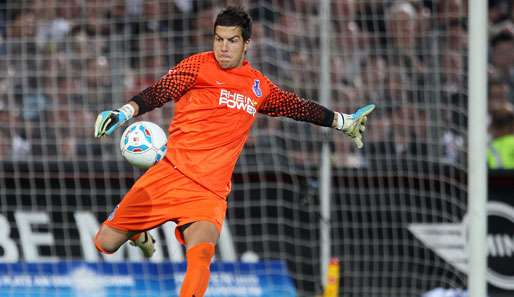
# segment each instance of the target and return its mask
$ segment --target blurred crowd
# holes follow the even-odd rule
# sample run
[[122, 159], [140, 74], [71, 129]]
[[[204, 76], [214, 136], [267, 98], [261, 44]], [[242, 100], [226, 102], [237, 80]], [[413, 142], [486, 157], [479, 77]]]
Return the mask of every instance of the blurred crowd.
[[[249, 9], [254, 20], [254, 28], [248, 57], [251, 63], [278, 84], [307, 98], [318, 100], [320, 40], [319, 0], [261, 0], [255, 1], [201, 0], [24, 0], [16, 1], [0, 0], [0, 159], [19, 160], [43, 158], [61, 160], [110, 159], [117, 155], [116, 137], [93, 140], [93, 125], [97, 112], [118, 106], [149, 85], [184, 57], [211, 48], [213, 20], [219, 9], [228, 4], [241, 4]], [[388, 166], [401, 160], [419, 160], [465, 167], [467, 111], [467, 0], [332, 0], [330, 12], [331, 72], [332, 109], [349, 112], [365, 102], [375, 102], [379, 107], [372, 120], [364, 151], [357, 151], [340, 135], [333, 132], [333, 165], [339, 167]], [[491, 149], [497, 137], [514, 137], [514, 6], [511, 0], [489, 0], [489, 89], [488, 94]], [[259, 116], [240, 163], [246, 166], [269, 164], [276, 166], [311, 166], [319, 163], [319, 147], [322, 137], [319, 128], [290, 121], [279, 121]], [[168, 105], [143, 117], [166, 127], [173, 114], [173, 104]], [[500, 152], [494, 151], [488, 160], [491, 167], [506, 167]]]

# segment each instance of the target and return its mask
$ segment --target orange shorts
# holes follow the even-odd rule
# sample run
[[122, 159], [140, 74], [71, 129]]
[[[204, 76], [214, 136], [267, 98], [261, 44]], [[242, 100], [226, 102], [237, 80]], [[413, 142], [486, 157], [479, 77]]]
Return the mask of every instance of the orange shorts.
[[178, 227], [197, 221], [208, 221], [213, 223], [220, 233], [225, 216], [227, 207], [227, 201], [181, 173], [168, 159], [164, 159], [152, 167], [139, 178], [105, 221], [104, 224], [115, 229], [123, 231], [144, 231], [152, 229], [168, 221], [174, 221], [177, 225], [175, 234], [179, 242], [184, 244], [184, 238]]

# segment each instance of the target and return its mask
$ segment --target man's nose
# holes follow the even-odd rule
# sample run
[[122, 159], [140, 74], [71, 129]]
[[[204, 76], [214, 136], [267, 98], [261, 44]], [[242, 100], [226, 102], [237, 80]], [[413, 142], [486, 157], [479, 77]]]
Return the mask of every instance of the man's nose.
[[228, 43], [227, 41], [223, 41], [222, 43], [221, 50], [223, 51], [227, 51], [228, 49]]

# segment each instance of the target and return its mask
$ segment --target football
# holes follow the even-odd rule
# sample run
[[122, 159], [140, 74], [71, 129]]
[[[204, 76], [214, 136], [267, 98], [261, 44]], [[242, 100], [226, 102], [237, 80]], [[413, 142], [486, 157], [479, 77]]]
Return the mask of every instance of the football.
[[140, 121], [132, 124], [126, 128], [122, 135], [120, 143], [121, 154], [130, 164], [138, 168], [145, 169], [150, 167], [155, 164], [163, 158], [166, 152], [167, 146], [167, 139], [166, 134], [163, 129], [154, 123], [146, 121]]

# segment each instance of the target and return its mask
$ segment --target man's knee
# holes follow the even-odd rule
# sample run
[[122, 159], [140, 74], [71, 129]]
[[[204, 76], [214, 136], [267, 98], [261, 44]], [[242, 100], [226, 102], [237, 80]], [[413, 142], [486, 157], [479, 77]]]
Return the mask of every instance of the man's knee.
[[193, 223], [184, 230], [183, 233], [187, 249], [188, 249], [200, 243], [205, 243], [203, 242], [209, 243], [216, 244], [217, 240], [219, 237], [219, 233], [216, 227], [212, 222], [204, 221], [198, 221]]
[[103, 226], [97, 233], [94, 240], [95, 246], [98, 251], [105, 254], [111, 254], [116, 252], [119, 248], [126, 240], [126, 235], [120, 234], [117, 232], [114, 233], [109, 230], [106, 230]]
[[95, 237], [94, 241], [96, 249], [100, 252], [104, 254], [111, 254], [117, 251], [118, 247], [116, 247], [108, 243], [108, 239], [107, 241], [104, 236], [101, 235], [101, 231], [98, 231]]

